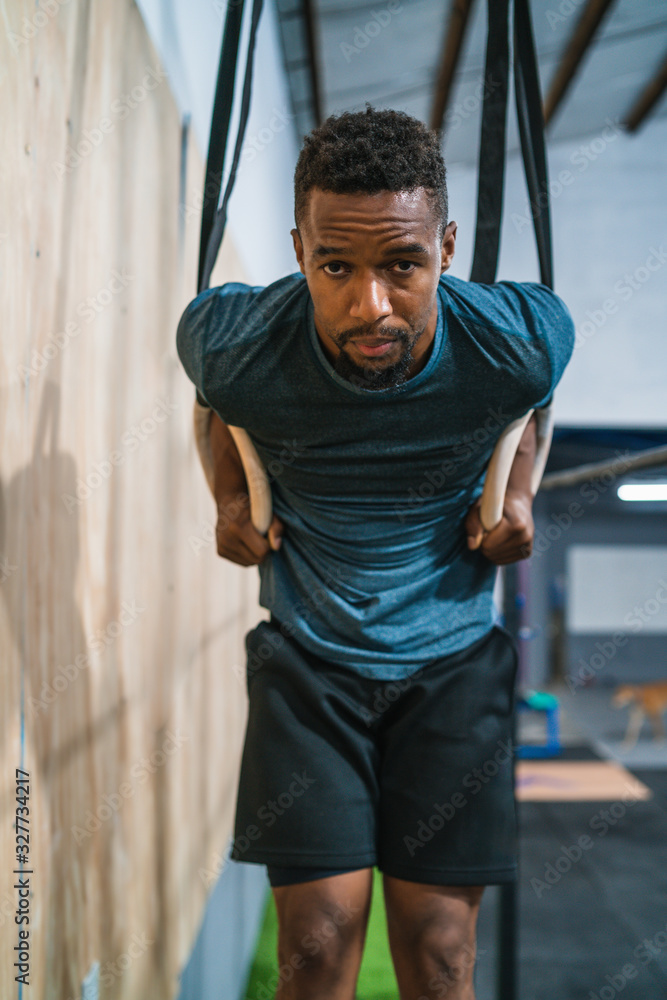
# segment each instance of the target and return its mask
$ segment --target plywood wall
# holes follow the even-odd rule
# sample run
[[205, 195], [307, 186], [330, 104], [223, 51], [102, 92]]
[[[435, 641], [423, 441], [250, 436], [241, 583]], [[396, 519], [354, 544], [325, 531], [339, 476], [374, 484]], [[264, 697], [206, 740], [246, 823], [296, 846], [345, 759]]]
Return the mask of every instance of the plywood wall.
[[[200, 871], [213, 869], [230, 836], [246, 704], [240, 676], [245, 631], [259, 619], [257, 573], [219, 560], [212, 541], [213, 507], [196, 456], [191, 428], [192, 390], [176, 359], [175, 330], [180, 312], [194, 292], [202, 165], [196, 150], [187, 148], [185, 194], [181, 190], [181, 123], [166, 79], [132, 0], [0, 0], [0, 286], [2, 353], [0, 360], [0, 642], [2, 689], [0, 700], [0, 997], [17, 997], [14, 859], [15, 768], [30, 772], [30, 985], [22, 995], [47, 1000], [79, 999], [82, 979], [95, 960], [101, 965], [101, 998], [163, 1000], [177, 995], [177, 978], [193, 944], [211, 882]], [[243, 279], [230, 244], [225, 244], [216, 280]]]

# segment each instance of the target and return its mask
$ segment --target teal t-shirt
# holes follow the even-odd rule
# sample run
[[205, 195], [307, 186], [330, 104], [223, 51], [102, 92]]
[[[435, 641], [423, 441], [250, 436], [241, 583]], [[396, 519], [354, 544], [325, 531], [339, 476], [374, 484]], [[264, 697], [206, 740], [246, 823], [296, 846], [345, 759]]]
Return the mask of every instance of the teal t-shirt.
[[295, 273], [263, 288], [231, 283], [203, 292], [185, 309], [177, 333], [178, 354], [191, 381], [225, 423], [245, 428], [269, 473], [275, 514], [286, 524], [282, 545], [260, 565], [260, 600], [304, 647], [324, 659], [377, 679], [402, 679], [430, 661], [469, 646], [490, 630], [494, 622], [492, 594], [497, 568], [479, 552], [467, 549], [463, 520], [481, 490], [485, 469], [503, 428], [530, 409], [548, 402], [573, 350], [574, 323], [562, 301], [545, 286], [535, 283], [471, 283], [445, 275], [439, 280], [437, 329], [426, 364], [415, 376], [396, 388], [366, 390], [340, 376], [328, 361], [315, 330], [312, 301], [304, 276]]

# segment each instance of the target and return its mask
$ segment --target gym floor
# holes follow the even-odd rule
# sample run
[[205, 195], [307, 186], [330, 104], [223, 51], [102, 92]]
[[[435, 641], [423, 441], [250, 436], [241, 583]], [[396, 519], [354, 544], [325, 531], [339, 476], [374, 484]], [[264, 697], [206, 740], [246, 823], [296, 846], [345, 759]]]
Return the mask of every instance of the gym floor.
[[[618, 760], [653, 792], [652, 798], [610, 811], [610, 802], [521, 802], [519, 806], [521, 853], [519, 884], [519, 1000], [611, 1000], [620, 994], [624, 1000], [665, 1000], [667, 996], [667, 773], [667, 749], [653, 743], [646, 728], [635, 750], [623, 753], [618, 749], [628, 717], [609, 706], [609, 693], [602, 690], [578, 691], [574, 696], [566, 688], [555, 690], [561, 701], [562, 760]], [[398, 994], [388, 949], [380, 880], [377, 871], [371, 917], [356, 1000], [397, 1000]], [[495, 1000], [499, 889], [491, 886], [484, 894], [478, 926], [478, 955], [475, 978], [477, 1000]], [[268, 1000], [274, 996], [267, 986], [275, 969], [276, 917], [271, 897], [246, 994], [247, 1000]], [[522, 716], [519, 743], [537, 738], [537, 722]], [[576, 844], [583, 834], [589, 834], [593, 845], [577, 858]]]

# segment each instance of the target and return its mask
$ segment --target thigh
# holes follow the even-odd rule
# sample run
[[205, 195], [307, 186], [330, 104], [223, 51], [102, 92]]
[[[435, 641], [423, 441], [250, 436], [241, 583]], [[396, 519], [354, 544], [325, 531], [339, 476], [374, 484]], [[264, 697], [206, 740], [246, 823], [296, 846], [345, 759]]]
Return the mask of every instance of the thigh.
[[419, 672], [386, 722], [381, 778], [380, 868], [388, 875], [414, 882], [444, 885], [481, 885], [514, 880], [516, 873], [516, 818], [512, 766], [512, 723], [517, 656], [511, 637], [496, 626], [487, 637], [462, 652], [429, 665]]
[[373, 869], [369, 867], [349, 872], [273, 888], [273, 892], [280, 929], [294, 944], [299, 943], [307, 951], [309, 946], [307, 942], [297, 940], [298, 936], [319, 932], [326, 922], [341, 931], [343, 937], [353, 937], [361, 926], [365, 928], [370, 908], [373, 878]]
[[[336, 983], [336, 996], [353, 996], [361, 961], [371, 902], [373, 875], [371, 867], [351, 872], [273, 888], [279, 926], [278, 945], [279, 969], [279, 985], [292, 981], [297, 996], [317, 995], [326, 983]], [[309, 993], [309, 983], [314, 991]]]
[[390, 931], [403, 941], [407, 946], [409, 942], [415, 943], [425, 932], [435, 930], [445, 938], [474, 943], [477, 917], [485, 886], [455, 885], [434, 885], [412, 882], [383, 874], [383, 887], [387, 920]]
[[376, 864], [376, 819], [379, 797], [379, 754], [364, 718], [359, 682], [364, 680], [312, 657], [292, 639], [282, 635], [275, 623], [263, 622], [247, 635], [249, 708], [238, 791], [232, 859], [283, 867], [328, 867], [335, 870]]

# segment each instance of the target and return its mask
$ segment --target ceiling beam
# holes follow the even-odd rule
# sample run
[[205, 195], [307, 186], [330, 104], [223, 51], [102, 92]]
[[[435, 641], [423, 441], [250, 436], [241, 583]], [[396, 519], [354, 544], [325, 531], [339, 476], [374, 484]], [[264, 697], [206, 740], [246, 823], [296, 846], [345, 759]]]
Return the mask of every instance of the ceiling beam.
[[303, 7], [309, 62], [313, 112], [317, 127], [322, 123], [322, 109], [320, 79], [319, 55], [315, 35], [315, 20], [312, 0], [303, 0]]
[[430, 128], [442, 132], [444, 118], [450, 96], [454, 74], [462, 51], [463, 43], [470, 12], [475, 0], [452, 0], [449, 17], [444, 37], [441, 61], [434, 94], [430, 118]]
[[627, 115], [623, 124], [631, 132], [635, 132], [647, 117], [667, 88], [667, 57], [666, 55], [659, 70], [640, 95]]
[[550, 122], [563, 99], [581, 65], [584, 56], [603, 19], [615, 0], [588, 0], [576, 25], [557, 68], [544, 102], [544, 120], [546, 125]]

